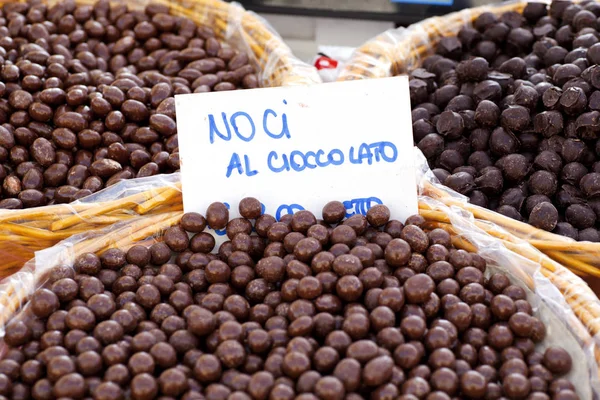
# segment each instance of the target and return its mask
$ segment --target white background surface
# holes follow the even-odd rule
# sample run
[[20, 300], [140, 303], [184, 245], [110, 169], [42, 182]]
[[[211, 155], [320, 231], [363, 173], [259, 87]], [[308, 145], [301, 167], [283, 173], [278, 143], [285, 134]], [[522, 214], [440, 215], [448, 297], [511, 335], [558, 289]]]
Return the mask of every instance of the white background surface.
[[322, 18], [268, 14], [259, 14], [269, 22], [282, 37], [297, 57], [306, 62], [312, 63], [314, 57], [317, 53], [319, 45], [324, 45], [358, 47], [368, 40], [389, 29], [395, 28], [393, 22]]
[[[325, 203], [334, 200], [342, 201], [363, 198], [377, 197], [390, 208], [393, 218], [404, 220], [417, 212], [416, 186], [412, 150], [410, 103], [407, 77], [397, 77], [366, 81], [356, 81], [300, 87], [256, 89], [252, 90], [183, 95], [175, 96], [181, 160], [184, 211], [204, 213], [211, 203], [217, 201], [230, 203], [230, 218], [238, 217], [238, 201], [247, 196], [256, 197], [264, 203], [267, 213], [274, 215], [280, 205], [299, 204], [319, 216]], [[346, 160], [342, 165], [276, 173], [270, 170], [267, 164], [268, 155], [272, 150], [280, 154], [276, 166], [281, 166], [281, 155], [297, 150], [302, 152], [324, 150], [326, 154], [335, 147], [343, 152]], [[232, 133], [232, 140], [226, 141], [218, 138], [211, 144], [209, 138], [209, 114], [214, 114], [221, 132], [225, 131], [221, 113], [225, 111], [229, 115], [242, 110], [252, 116], [256, 129], [255, 137], [249, 142], [242, 141]], [[379, 162], [355, 164], [349, 162], [349, 151], [352, 146], [357, 150], [362, 143], [373, 143], [382, 141], [393, 142], [397, 148], [398, 156], [395, 162]], [[265, 134], [262, 127], [263, 113], [266, 108], [272, 108], [279, 116], [286, 113], [291, 138], [274, 139]], [[239, 175], [236, 169], [228, 179], [226, 174], [233, 152], [249, 158], [251, 167], [259, 172], [253, 176]], [[281, 132], [280, 118], [269, 117], [271, 132]], [[241, 117], [238, 121], [241, 133], [250, 132], [249, 124]]]

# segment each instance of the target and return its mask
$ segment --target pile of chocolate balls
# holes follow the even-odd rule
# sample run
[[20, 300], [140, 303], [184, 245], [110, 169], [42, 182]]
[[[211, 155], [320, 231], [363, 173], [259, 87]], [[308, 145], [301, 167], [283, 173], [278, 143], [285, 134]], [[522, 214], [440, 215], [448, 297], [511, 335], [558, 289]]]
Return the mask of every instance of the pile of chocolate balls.
[[[10, 347], [0, 362], [0, 399], [191, 400], [385, 400], [451, 400], [455, 399], [578, 400], [574, 385], [564, 377], [572, 368], [572, 357], [561, 347], [539, 347], [546, 335], [546, 327], [534, 314], [525, 290], [501, 273], [490, 274], [482, 256], [452, 247], [452, 237], [442, 229], [425, 230], [425, 219], [415, 214], [404, 223], [390, 218], [390, 210], [384, 205], [373, 206], [366, 215], [346, 216], [345, 206], [336, 200], [324, 206], [321, 220], [307, 210], [276, 219], [262, 212], [259, 200], [245, 197], [239, 204], [240, 218], [229, 219], [229, 211], [223, 203], [210, 204], [205, 214], [186, 213], [179, 224], [166, 230], [163, 240], [147, 247], [138, 244], [125, 251], [113, 248], [100, 255], [89, 253], [78, 256], [73, 267], [59, 266], [50, 271], [46, 285], [33, 294], [25, 311], [7, 324], [4, 342]], [[216, 249], [214, 237], [204, 230], [208, 226], [225, 230], [229, 240]]]
[[508, 12], [498, 16], [486, 11], [475, 19], [471, 27], [462, 28], [456, 37], [443, 37], [437, 45], [435, 54], [424, 59], [421, 67], [411, 73], [410, 88], [414, 141], [427, 158], [430, 166], [441, 183], [469, 197], [470, 202], [541, 229], [583, 241], [600, 241], [600, 101], [600, 18], [600, 3], [593, 1], [572, 2], [561, 0], [550, 3], [528, 3], [522, 13]]
[[108, 0], [100, 0], [92, 5], [77, 5], [74, 0], [63, 0], [50, 6], [40, 2], [4, 2], [0, 10], [0, 209], [28, 208], [77, 200], [122, 180], [178, 171], [179, 159], [174, 95], [258, 87], [258, 80], [247, 54], [239, 52], [216, 39], [211, 26], [197, 26], [190, 18], [173, 16], [165, 5], [151, 4], [141, 11], [129, 10], [125, 1], [110, 5]]

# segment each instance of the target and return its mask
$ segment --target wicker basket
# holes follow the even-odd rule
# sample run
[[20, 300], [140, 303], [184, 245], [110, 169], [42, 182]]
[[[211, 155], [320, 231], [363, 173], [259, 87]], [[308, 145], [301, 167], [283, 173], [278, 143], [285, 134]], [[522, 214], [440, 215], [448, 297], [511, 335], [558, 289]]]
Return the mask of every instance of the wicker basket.
[[408, 27], [389, 30], [374, 38], [357, 48], [351, 57], [343, 66], [338, 77], [339, 81], [386, 77], [406, 73], [418, 67], [423, 57], [433, 54], [435, 48], [441, 38], [449, 36], [456, 36], [462, 27], [470, 24], [480, 15], [485, 12], [489, 12], [499, 15], [509, 11], [522, 12], [527, 2], [518, 1], [506, 3], [494, 6], [484, 6], [455, 12], [442, 17], [432, 17]]
[[[510, 274], [512, 280], [529, 290], [540, 301], [538, 309], [545, 309], [554, 321], [559, 321], [563, 332], [569, 333], [586, 356], [587, 364], [579, 363], [590, 373], [585, 378], [600, 395], [600, 377], [598, 373], [600, 362], [600, 301], [581, 279], [567, 269], [510, 233], [504, 232], [502, 238], [491, 237], [467, 211], [450, 207], [428, 196], [420, 196], [419, 201], [420, 214], [426, 219], [426, 229], [440, 228], [449, 232], [456, 247], [480, 254], [493, 266]], [[18, 272], [0, 282], [0, 334], [4, 325], [25, 304], [30, 294], [39, 286], [44, 284], [47, 272], [55, 265], [73, 265], [73, 261], [78, 255], [88, 252], [94, 252], [100, 254], [110, 248], [119, 248], [126, 250], [135, 244], [149, 243], [162, 240], [162, 234], [169, 227], [178, 223], [182, 215], [182, 198], [178, 181], [170, 176], [168, 185], [156, 177], [146, 182], [146, 190], [87, 210], [97, 218], [110, 216], [118, 203], [122, 208], [119, 212], [129, 217], [111, 226], [91, 232], [79, 234], [53, 247], [40, 252]], [[429, 183], [434, 189], [437, 184]]]
[[[387, 31], [359, 47], [343, 68], [338, 78], [339, 81], [385, 77], [407, 73], [420, 66], [421, 59], [432, 54], [441, 37], [457, 35], [462, 27], [472, 22], [485, 11], [498, 15], [510, 11], [522, 12], [527, 2], [520, 1], [492, 6], [485, 6], [464, 10], [441, 17], [433, 17], [408, 27]], [[423, 187], [424, 194], [438, 199], [448, 205], [457, 206], [465, 209], [483, 222], [491, 222], [519, 238], [524, 239], [554, 260], [566, 266], [579, 275], [585, 277], [600, 277], [600, 243], [580, 242], [535, 228], [528, 224], [514, 220], [492, 211], [467, 203], [466, 198], [452, 194], [445, 188], [427, 185]]]
[[[240, 5], [219, 0], [136, 0], [126, 2], [131, 9], [143, 9], [149, 2], [169, 6], [173, 15], [188, 17], [199, 25], [212, 26], [218, 38], [225, 41], [239, 50], [248, 54], [252, 63], [258, 71], [259, 82], [262, 87], [305, 85], [322, 82], [315, 68], [297, 59], [275, 31], [259, 16], [243, 9]], [[58, 220], [95, 207], [97, 196], [91, 201], [71, 206], [48, 206], [24, 210], [0, 210], [0, 278], [16, 270], [33, 257], [34, 252], [49, 247], [72, 235], [111, 224], [119, 218], [125, 218], [127, 210], [113, 209], [111, 214], [100, 218], [86, 218], [86, 213], [78, 214], [76, 227], [71, 218], [58, 224]], [[97, 0], [75, 0], [79, 4], [94, 4]], [[61, 0], [49, 0], [47, 4], [52, 5]], [[0, 5], [8, 2], [0, 0]]]

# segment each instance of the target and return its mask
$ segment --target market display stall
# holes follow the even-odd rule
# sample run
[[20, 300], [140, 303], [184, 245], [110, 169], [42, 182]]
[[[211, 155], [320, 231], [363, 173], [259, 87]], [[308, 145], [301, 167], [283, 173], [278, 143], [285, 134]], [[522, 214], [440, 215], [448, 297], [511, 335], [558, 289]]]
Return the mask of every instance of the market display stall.
[[[1, 211], [0, 298], [0, 399], [230, 399], [373, 400], [529, 399], [592, 399], [600, 397], [600, 301], [579, 276], [598, 275], [596, 208], [600, 171], [595, 173], [600, 114], [596, 107], [599, 3], [512, 3], [469, 10], [382, 35], [359, 49], [340, 77], [343, 82], [321, 85], [314, 69], [296, 60], [286, 46], [256, 16], [228, 3], [199, 1], [122, 5], [104, 2], [6, 3], [0, 15], [0, 55], [3, 59], [0, 105], [0, 152], [6, 151], [1, 205], [10, 209]], [[403, 74], [409, 77], [365, 80]]]

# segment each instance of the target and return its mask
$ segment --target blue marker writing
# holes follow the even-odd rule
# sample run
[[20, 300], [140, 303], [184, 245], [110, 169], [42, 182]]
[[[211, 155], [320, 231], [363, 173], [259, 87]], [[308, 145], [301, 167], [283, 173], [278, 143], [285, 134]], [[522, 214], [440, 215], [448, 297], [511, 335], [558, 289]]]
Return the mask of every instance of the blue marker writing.
[[364, 143], [360, 145], [358, 151], [355, 151], [354, 147], [350, 147], [349, 159], [352, 164], [363, 164], [365, 161], [368, 165], [372, 165], [374, 158], [377, 163], [382, 159], [386, 162], [392, 162], [396, 161], [398, 155], [398, 151], [395, 145], [390, 142], [375, 142], [377, 143], [368, 144]]
[[[287, 119], [287, 115], [283, 112], [281, 118], [282, 122], [282, 126], [281, 130], [279, 134], [273, 133], [268, 127], [268, 117], [270, 116], [277, 117], [277, 113], [271, 109], [266, 109], [263, 115], [263, 129], [266, 134], [272, 138], [277, 139], [284, 137], [291, 138], [288, 125]], [[287, 101], [283, 100], [283, 104], [287, 104]], [[274, 118], [270, 118], [271, 120]]]
[[[209, 134], [209, 140], [212, 145], [218, 139], [225, 141], [231, 141], [233, 138], [232, 129], [236, 137], [245, 142], [249, 142], [253, 140], [256, 134], [256, 127], [257, 125], [251, 115], [243, 111], [238, 111], [229, 116], [225, 112], [221, 112], [222, 125], [213, 114], [208, 114]], [[286, 113], [279, 114], [271, 108], [267, 108], [263, 113], [262, 118], [262, 128], [265, 134], [274, 139], [291, 138], [290, 130]], [[283, 104], [287, 106], [287, 101], [283, 100]], [[281, 123], [277, 122], [280, 118]]]
[[374, 205], [383, 203], [379, 198], [375, 197], [369, 197], [367, 198], [360, 198], [344, 201], [343, 204], [347, 211], [346, 214], [346, 218], [350, 217], [357, 214], [366, 215], [367, 211]]
[[298, 204], [283, 204], [285, 205], [280, 205], [277, 209], [275, 217], [277, 221], [279, 221], [282, 215], [289, 214], [293, 214], [297, 211], [301, 211], [306, 209], [304, 207]]
[[[246, 142], [251, 141], [254, 137], [256, 130], [254, 123], [251, 118], [247, 113], [243, 112], [236, 112], [230, 117], [232, 127], [233, 127], [237, 137]], [[237, 118], [242, 117], [246, 119], [250, 125], [251, 129], [251, 132], [245, 136], [241, 133], [238, 127]]]
[[227, 116], [224, 112], [221, 113], [224, 125], [226, 130], [226, 134], [222, 133], [217, 126], [214, 116], [210, 113], [208, 117], [209, 121], [209, 132], [210, 144], [214, 143], [215, 135], [223, 140], [228, 141], [231, 139], [231, 130], [227, 120]]
[[244, 160], [244, 164], [243, 166], [238, 154], [234, 152], [232, 156], [228, 165], [226, 173], [226, 177], [229, 178], [234, 170], [237, 170], [238, 174], [240, 175], [244, 174], [249, 177], [254, 176], [259, 173], [257, 170], [253, 170], [250, 165], [250, 161], [248, 155], [243, 156]]
[[309, 151], [305, 153], [295, 150], [291, 152], [289, 156], [285, 154], [281, 155], [281, 160], [277, 152], [273, 151], [270, 152], [267, 158], [267, 164], [270, 170], [277, 173], [292, 170], [298, 172], [305, 170], [306, 168], [311, 169], [318, 167], [326, 167], [330, 165], [340, 165], [344, 162], [345, 157], [342, 151], [338, 149], [332, 149], [325, 156], [325, 152], [320, 148], [317, 152]]

